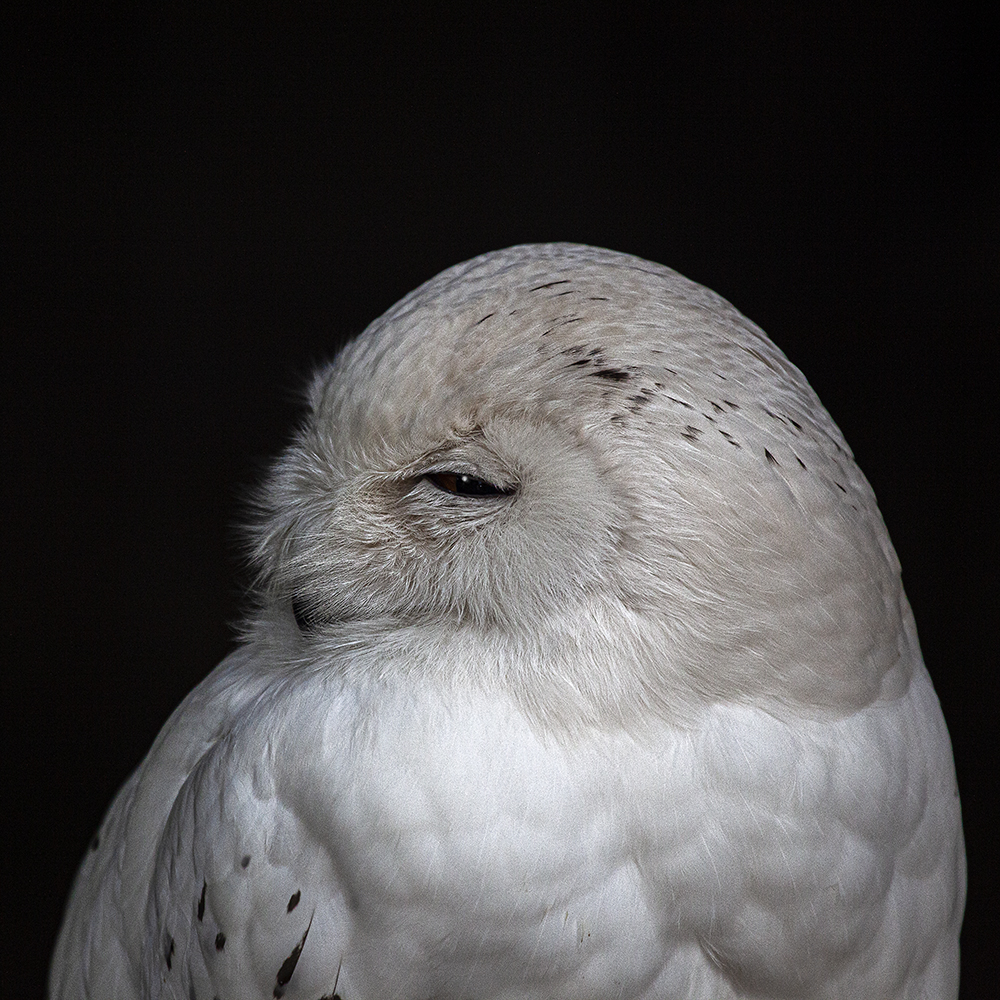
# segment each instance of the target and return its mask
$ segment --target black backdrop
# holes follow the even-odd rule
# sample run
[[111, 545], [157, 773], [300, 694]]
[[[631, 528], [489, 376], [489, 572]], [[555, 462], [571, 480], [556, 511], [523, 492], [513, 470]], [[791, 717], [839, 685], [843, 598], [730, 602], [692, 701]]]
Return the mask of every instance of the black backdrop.
[[953, 733], [970, 857], [970, 895], [963, 941], [964, 997], [991, 994], [996, 877], [987, 808], [994, 798], [996, 645], [985, 641], [997, 608], [986, 592], [995, 562], [994, 448], [998, 317], [998, 174], [994, 44], [985, 27], [927, 7], [898, 18], [874, 10], [810, 13], [796, 5], [723, 4], [670, 12], [662, 23], [443, 21], [323, 25], [247, 12], [243, 21], [182, 23], [164, 17], [20, 23], [5, 29], [4, 268], [13, 290], [4, 296], [4, 646], [4, 755], [6, 763], [4, 990], [39, 997], [58, 917], [76, 864], [105, 806], [179, 700], [229, 649], [243, 573], [236, 542], [241, 496], [288, 435], [303, 374], [409, 289], [451, 263], [516, 242], [561, 239], [611, 246], [665, 263], [720, 292], [766, 329], [813, 383], [870, 477], [901, 559], [924, 650]]

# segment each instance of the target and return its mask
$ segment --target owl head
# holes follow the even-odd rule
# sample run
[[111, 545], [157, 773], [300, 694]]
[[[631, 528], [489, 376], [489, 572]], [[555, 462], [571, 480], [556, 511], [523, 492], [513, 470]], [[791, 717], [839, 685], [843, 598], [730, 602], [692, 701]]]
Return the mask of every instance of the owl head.
[[719, 296], [665, 267], [620, 253], [572, 244], [514, 246], [450, 268], [404, 297], [314, 375], [308, 393], [308, 415], [259, 495], [250, 538], [260, 586], [246, 641], [270, 643], [286, 663], [371, 679], [481, 686], [507, 694], [547, 728], [608, 725], [650, 716], [683, 720], [707, 702], [751, 700], [780, 712], [848, 712], [906, 685], [917, 643], [896, 560], [874, 498], [840, 433], [805, 379], [760, 329]]

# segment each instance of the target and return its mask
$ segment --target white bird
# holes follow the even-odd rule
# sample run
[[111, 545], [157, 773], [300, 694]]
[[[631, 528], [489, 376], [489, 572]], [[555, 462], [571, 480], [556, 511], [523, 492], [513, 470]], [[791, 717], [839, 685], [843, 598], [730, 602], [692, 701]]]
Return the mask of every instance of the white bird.
[[253, 539], [261, 586], [240, 647], [184, 700], [110, 808], [77, 877], [51, 967], [51, 998], [510, 1000], [514, 998], [955, 998], [966, 867], [949, 734], [920, 652], [896, 557], [871, 491], [837, 428], [802, 375], [756, 326], [718, 296], [664, 267], [604, 249], [557, 244], [512, 247], [450, 268], [405, 297], [316, 374], [309, 391], [309, 416], [263, 489]]

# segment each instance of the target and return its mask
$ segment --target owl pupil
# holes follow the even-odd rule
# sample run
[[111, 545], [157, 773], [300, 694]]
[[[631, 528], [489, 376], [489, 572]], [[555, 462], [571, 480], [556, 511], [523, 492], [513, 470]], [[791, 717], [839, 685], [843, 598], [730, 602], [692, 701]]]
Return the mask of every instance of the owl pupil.
[[441, 472], [429, 474], [427, 478], [441, 490], [457, 495], [483, 497], [511, 495], [514, 491], [514, 487], [502, 487], [479, 478], [463, 473]]

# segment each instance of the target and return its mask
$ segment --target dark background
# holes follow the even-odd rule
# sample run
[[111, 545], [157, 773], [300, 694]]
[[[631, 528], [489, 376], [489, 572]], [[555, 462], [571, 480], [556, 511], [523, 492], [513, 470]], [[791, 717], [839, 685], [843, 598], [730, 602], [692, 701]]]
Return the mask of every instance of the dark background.
[[178, 701], [227, 651], [245, 577], [236, 540], [242, 495], [290, 433], [303, 374], [407, 291], [449, 264], [516, 242], [563, 239], [608, 246], [666, 263], [723, 294], [766, 329], [813, 383], [871, 479], [902, 562], [926, 657], [952, 731], [969, 844], [970, 892], [963, 942], [963, 997], [994, 993], [996, 838], [988, 813], [995, 799], [996, 665], [994, 583], [998, 297], [998, 154], [993, 35], [949, 8], [911, 7], [905, 15], [732, 3], [671, 11], [664, 23], [591, 21], [420, 21], [330, 27], [247, 11], [244, 21], [102, 20], [19, 23], [4, 31], [4, 260], [4, 506], [5, 918], [3, 991], [39, 997], [58, 919], [76, 865], [105, 807]]

